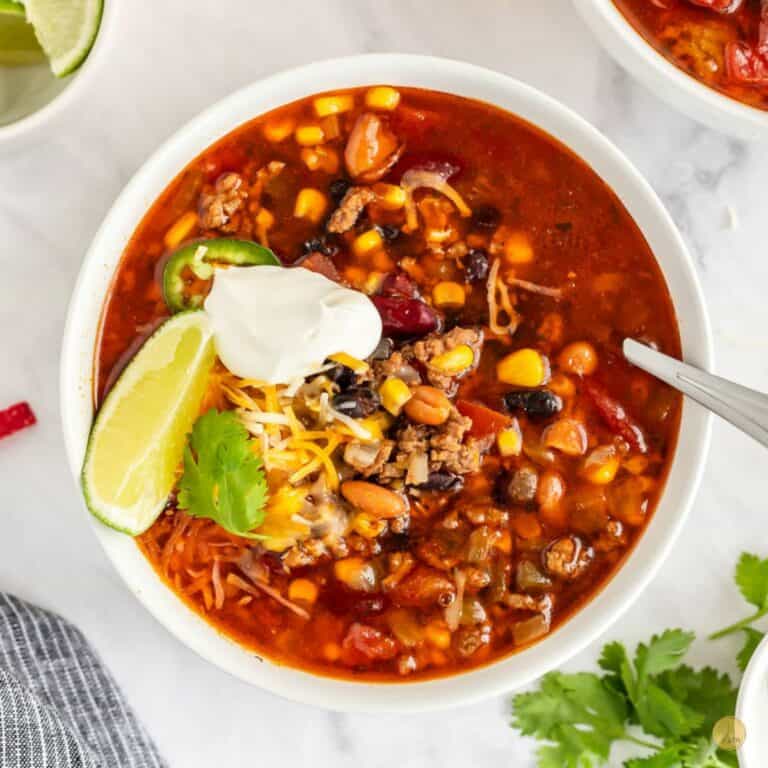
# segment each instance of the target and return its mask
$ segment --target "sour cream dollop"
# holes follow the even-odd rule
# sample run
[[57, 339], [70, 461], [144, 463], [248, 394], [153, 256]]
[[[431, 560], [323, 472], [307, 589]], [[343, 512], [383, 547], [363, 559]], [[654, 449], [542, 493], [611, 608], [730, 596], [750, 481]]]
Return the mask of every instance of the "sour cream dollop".
[[319, 274], [303, 268], [288, 268], [264, 265], [216, 270], [211, 291], [203, 305], [211, 320], [217, 353], [225, 367], [239, 377], [257, 379], [275, 384], [286, 383], [315, 371], [329, 355], [342, 352], [363, 360], [374, 351], [382, 335], [382, 322], [377, 309], [365, 294], [346, 288]]

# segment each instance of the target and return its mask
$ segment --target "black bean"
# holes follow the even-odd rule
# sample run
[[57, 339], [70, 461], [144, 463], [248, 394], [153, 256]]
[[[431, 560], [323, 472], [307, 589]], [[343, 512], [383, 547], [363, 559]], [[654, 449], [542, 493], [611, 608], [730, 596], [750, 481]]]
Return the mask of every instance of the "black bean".
[[380, 399], [377, 393], [369, 387], [361, 386], [353, 386], [343, 392], [338, 394], [333, 398], [332, 403], [333, 408], [344, 414], [353, 418], [363, 418], [372, 414], [380, 405]]
[[486, 278], [489, 270], [489, 261], [487, 252], [482, 249], [474, 249], [469, 251], [465, 259], [465, 273], [467, 281], [471, 283], [483, 281]]
[[302, 254], [321, 253], [327, 256], [331, 257], [338, 253], [338, 248], [335, 244], [328, 241], [325, 236], [308, 239], [302, 245]]
[[334, 203], [338, 206], [340, 204], [346, 193], [352, 185], [348, 179], [339, 178], [330, 183], [329, 190], [329, 194]]
[[340, 390], [345, 390], [352, 386], [354, 383], [356, 376], [353, 370], [343, 365], [338, 365], [326, 371], [325, 372], [325, 376], [339, 386]]
[[498, 225], [501, 219], [501, 215], [498, 209], [490, 205], [481, 205], [474, 210], [471, 221], [473, 227], [481, 229], [495, 229]]
[[561, 398], [545, 388], [540, 390], [520, 390], [507, 393], [504, 397], [504, 402], [509, 411], [521, 410], [532, 420], [543, 420], [555, 415], [561, 411], [563, 406]]
[[377, 229], [384, 240], [390, 242], [396, 240], [401, 235], [401, 231], [399, 227], [391, 225], [377, 225]]
[[375, 360], [386, 360], [391, 356], [394, 350], [394, 341], [390, 338], [386, 337], [382, 337], [371, 356]]
[[460, 490], [463, 486], [463, 478], [459, 475], [445, 471], [429, 472], [428, 478], [426, 482], [418, 486], [420, 489], [447, 492], [454, 492]]

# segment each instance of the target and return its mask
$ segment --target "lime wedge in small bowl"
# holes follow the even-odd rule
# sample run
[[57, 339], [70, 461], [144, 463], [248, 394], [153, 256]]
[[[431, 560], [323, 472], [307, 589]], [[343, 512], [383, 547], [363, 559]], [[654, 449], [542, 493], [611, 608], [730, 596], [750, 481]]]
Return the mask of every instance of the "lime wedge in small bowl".
[[34, 28], [37, 38], [49, 59], [52, 72], [59, 78], [70, 74], [80, 66], [90, 52], [98, 32], [103, 10], [103, 0], [25, 0], [24, 6], [27, 19]]
[[82, 474], [83, 491], [90, 511], [109, 527], [137, 536], [149, 527], [161, 512], [174, 485], [183, 454], [186, 437], [198, 415], [215, 357], [213, 337], [207, 316], [204, 312], [191, 311], [178, 314], [164, 323], [146, 342], [122, 373], [102, 405], [91, 431]]

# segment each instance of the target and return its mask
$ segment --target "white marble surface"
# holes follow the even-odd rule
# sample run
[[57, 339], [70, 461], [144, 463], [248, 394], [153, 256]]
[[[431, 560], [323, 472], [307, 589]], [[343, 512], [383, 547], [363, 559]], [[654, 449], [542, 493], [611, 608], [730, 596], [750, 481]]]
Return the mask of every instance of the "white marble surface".
[[[768, 391], [765, 226], [768, 147], [746, 144], [709, 131], [668, 108], [609, 61], [565, 0], [333, 0], [277, 2], [161, 0], [139, 14], [139, 3], [122, 2], [111, 56], [79, 103], [47, 141], [0, 159], [0, 405], [30, 399], [39, 417], [39, 426], [0, 444], [0, 588], [56, 610], [78, 624], [94, 643], [173, 766], [189, 768], [259, 764], [330, 766], [533, 766], [532, 744], [509, 729], [507, 699], [435, 715], [375, 717], [330, 714], [289, 703], [235, 681], [196, 657], [151, 618], [121, 584], [92, 535], [64, 460], [57, 403], [57, 362], [65, 309], [83, 253], [112, 200], [156, 144], [202, 108], [236, 88], [274, 70], [324, 57], [359, 52], [400, 50], [461, 58], [517, 76], [568, 104], [605, 132], [640, 168], [668, 206], [694, 254], [712, 317], [719, 370]], [[634, 642], [668, 626], [681, 625], [703, 633], [742, 613], [729, 579], [733, 563], [744, 547], [768, 553], [765, 531], [765, 452], [729, 427], [718, 422], [703, 486], [682, 539], [654, 583], [609, 635]], [[730, 668], [737, 641], [698, 641], [693, 660]], [[571, 662], [574, 669], [593, 664], [597, 645]], [[739, 228], [728, 227], [728, 206], [736, 213]]]

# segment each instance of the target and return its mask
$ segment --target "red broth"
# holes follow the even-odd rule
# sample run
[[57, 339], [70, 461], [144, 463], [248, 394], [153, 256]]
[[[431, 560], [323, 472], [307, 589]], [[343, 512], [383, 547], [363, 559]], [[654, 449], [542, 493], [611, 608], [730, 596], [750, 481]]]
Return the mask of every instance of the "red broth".
[[[306, 266], [372, 295], [379, 306], [401, 308], [407, 296], [440, 326], [424, 338], [399, 338], [352, 386], [377, 390], [390, 375], [414, 370], [431, 397], [444, 397], [450, 417], [442, 426], [428, 426], [411, 405], [396, 419], [384, 419], [380, 444], [392, 451], [377, 472], [365, 474], [344, 444], [331, 457], [342, 479], [342, 493], [331, 496], [352, 522], [330, 548], [305, 541], [278, 552], [228, 533], [211, 521], [191, 518], [170, 498], [166, 511], [138, 541], [139, 547], [171, 589], [217, 629], [275, 661], [326, 675], [392, 681], [456, 674], [515, 652], [556, 629], [600, 591], [639, 540], [662, 491], [678, 432], [680, 399], [671, 389], [624, 363], [619, 346], [627, 334], [679, 357], [680, 340], [670, 295], [648, 243], [615, 195], [582, 160], [538, 129], [490, 105], [441, 93], [402, 88], [396, 110], [366, 108], [366, 90], [349, 90], [354, 107], [329, 119], [316, 117], [313, 97], [290, 104], [236, 129], [188, 164], [149, 210], [125, 250], [106, 301], [96, 356], [96, 399], [99, 403], [131, 355], [168, 314], [158, 279], [170, 247], [196, 238], [226, 235], [267, 241], [284, 263]], [[363, 114], [374, 114], [401, 146], [399, 158], [374, 181], [351, 181], [343, 157], [348, 140]], [[443, 175], [472, 211], [463, 217], [446, 197], [428, 188], [414, 193], [419, 226], [409, 231], [398, 185], [410, 168]], [[370, 483], [407, 501], [408, 513], [379, 520], [355, 510], [346, 480]], [[373, 190], [365, 207], [346, 232], [327, 233], [327, 221], [352, 186]], [[456, 347], [463, 338], [474, 351], [475, 366], [461, 375], [443, 378], [434, 369], [435, 353]], [[521, 387], [506, 381], [519, 365], [508, 356], [520, 349], [544, 366], [541, 381]], [[317, 220], [295, 216], [297, 195], [307, 187], [320, 192], [328, 208]], [[428, 444], [429, 482], [412, 485], [401, 463]], [[233, 173], [247, 194], [226, 217], [210, 201], [234, 185]], [[511, 313], [492, 314], [488, 301], [489, 270], [509, 296]], [[320, 146], [300, 147], [293, 129], [302, 125], [322, 128], [325, 136]], [[233, 408], [222, 395], [217, 371], [204, 407]], [[349, 393], [351, 370], [342, 368], [337, 382], [325, 382], [334, 397]], [[274, 176], [261, 171], [276, 161], [284, 164]], [[270, 484], [284, 482], [284, 474], [270, 472]], [[446, 305], [440, 290], [454, 296]]]
[[[748, 0], [728, 2], [720, 0], [707, 0], [661, 0], [615, 0], [616, 5], [645, 40], [676, 66], [704, 84], [734, 99], [759, 109], [768, 109], [768, 59], [765, 55], [768, 31], [768, 26], [761, 24], [761, 16], [768, 13], [768, 5], [764, 11], [762, 0]], [[732, 10], [717, 12], [721, 5]]]

